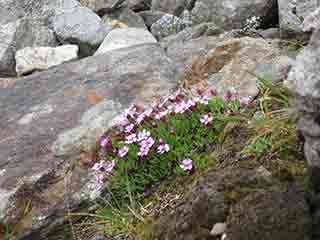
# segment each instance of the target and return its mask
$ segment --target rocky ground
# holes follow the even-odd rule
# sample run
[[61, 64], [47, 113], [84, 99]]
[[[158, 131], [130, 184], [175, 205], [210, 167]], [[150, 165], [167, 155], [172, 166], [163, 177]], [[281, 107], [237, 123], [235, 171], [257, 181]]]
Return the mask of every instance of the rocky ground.
[[[196, 87], [217, 89], [221, 97], [232, 88], [253, 104], [247, 119], [250, 123], [259, 115], [276, 119], [275, 126], [286, 121], [278, 117], [289, 109], [298, 115], [298, 124], [291, 116], [288, 125], [295, 129], [295, 142], [286, 143], [298, 150], [289, 154], [291, 161], [285, 161], [270, 145], [263, 156], [254, 155], [252, 159], [243, 159], [242, 153], [247, 143], [269, 127], [269, 121], [254, 133], [246, 134], [251, 125], [226, 128], [226, 138], [230, 137], [229, 145], [224, 141], [217, 142], [216, 149], [207, 149], [206, 156], [210, 158], [217, 153], [214, 163], [186, 178], [184, 183], [173, 177], [168, 185], [179, 185], [161, 192], [161, 184], [156, 186], [153, 193], [173, 203], [163, 207], [163, 201], [157, 200], [151, 211], [158, 208], [170, 209], [157, 214], [142, 214], [144, 221], [130, 222], [132, 215], [125, 218], [130, 224], [118, 228], [113, 237], [125, 230], [137, 239], [215, 239], [245, 240], [256, 239], [318, 239], [320, 166], [319, 153], [319, 131], [320, 13], [318, 1], [270, 0], [103, 0], [7, 0], [0, 3], [0, 239], [67, 239], [66, 223], [70, 223], [67, 215], [83, 212], [93, 214], [90, 186], [92, 177], [91, 165], [97, 160], [97, 142], [103, 133], [113, 128], [118, 116], [133, 103], [149, 105], [153, 102], [170, 94], [180, 87], [192, 92]], [[290, 89], [284, 95], [292, 99], [290, 107], [272, 102], [268, 112], [265, 103], [271, 99], [275, 88], [261, 88], [261, 79], [276, 85], [278, 89]], [[273, 141], [281, 143], [293, 135], [281, 135]], [[103, 222], [97, 228], [105, 227]]]

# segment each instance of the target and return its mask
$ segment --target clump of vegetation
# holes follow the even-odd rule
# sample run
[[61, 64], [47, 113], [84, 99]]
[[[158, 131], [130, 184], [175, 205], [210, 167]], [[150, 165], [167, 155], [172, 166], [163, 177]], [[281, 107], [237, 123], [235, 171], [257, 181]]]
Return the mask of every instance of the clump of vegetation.
[[216, 95], [215, 91], [211, 90], [207, 94], [201, 93], [196, 96], [190, 96], [180, 90], [149, 109], [145, 109], [141, 106], [131, 106], [122, 117], [116, 130], [105, 134], [100, 141], [102, 161], [95, 164], [93, 168], [96, 174], [97, 190], [103, 189], [106, 182], [108, 191], [112, 193], [112, 198], [119, 207], [129, 204], [133, 207], [148, 193], [148, 189], [160, 181], [172, 175], [181, 176], [202, 168], [206, 166], [206, 162], [196, 156], [212, 148], [217, 140], [220, 133], [229, 121], [241, 120], [241, 108], [247, 103], [247, 99], [239, 99], [235, 93], [230, 91], [226, 95], [224, 100]]
[[[134, 238], [139, 235], [146, 225], [161, 213], [163, 207], [171, 209], [178, 200], [182, 198], [186, 188], [182, 182], [188, 182], [188, 186], [209, 169], [222, 167], [229, 162], [241, 160], [239, 166], [252, 167], [263, 166], [281, 181], [296, 180], [304, 186], [307, 180], [306, 167], [303, 157], [294, 119], [289, 113], [289, 92], [281, 86], [260, 80], [260, 94], [256, 100], [240, 98], [235, 91], [228, 91], [223, 98], [217, 96], [216, 92], [212, 90], [205, 92], [199, 90], [197, 96], [181, 90], [155, 104], [149, 109], [135, 105], [131, 106], [122, 116], [117, 127], [104, 135], [99, 142], [101, 160], [92, 167], [95, 173], [97, 190], [105, 193], [103, 199], [97, 202], [100, 206], [93, 216], [100, 224], [105, 234], [110, 236], [119, 235], [130, 236]], [[261, 116], [256, 117], [258, 111]]]

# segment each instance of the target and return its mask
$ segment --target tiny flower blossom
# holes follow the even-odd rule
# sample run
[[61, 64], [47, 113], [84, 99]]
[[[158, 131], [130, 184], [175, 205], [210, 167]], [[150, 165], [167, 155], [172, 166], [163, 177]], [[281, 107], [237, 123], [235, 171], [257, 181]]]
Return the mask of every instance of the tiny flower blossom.
[[181, 163], [180, 166], [184, 171], [191, 171], [193, 167], [193, 161], [190, 159], [186, 159], [182, 161], [182, 165]]
[[121, 158], [125, 157], [128, 153], [129, 152], [129, 148], [126, 146], [125, 146], [119, 150], [118, 155], [120, 158]]
[[200, 118], [200, 122], [205, 125], [206, 125], [210, 124], [213, 120], [213, 117], [211, 115], [207, 114], [205, 115]]
[[133, 133], [133, 134], [128, 135], [130, 136], [126, 136], [126, 143], [128, 144], [132, 144], [136, 142], [137, 142], [137, 135]]
[[170, 111], [167, 110], [160, 112], [155, 115], [155, 118], [159, 120], [165, 117], [169, 112]]
[[134, 116], [137, 112], [137, 108], [133, 103], [129, 108], [124, 111], [124, 114], [126, 117], [129, 116], [133, 118]]
[[124, 114], [120, 116], [118, 120], [118, 124], [119, 126], [124, 127], [129, 124], [130, 124], [130, 123], [126, 115]]
[[168, 144], [165, 143], [163, 139], [158, 140], [160, 141], [160, 145], [158, 146], [157, 151], [159, 154], [162, 154], [166, 152], [169, 152], [170, 148]]
[[106, 137], [102, 137], [100, 141], [100, 145], [102, 148], [106, 148], [109, 142], [109, 139]]
[[112, 161], [107, 163], [105, 167], [105, 172], [110, 173], [112, 172], [116, 165], [116, 163], [113, 159]]
[[150, 150], [154, 144], [155, 142], [153, 138], [151, 137], [147, 137], [149, 138], [145, 139], [139, 143], [140, 147], [138, 154], [138, 156], [142, 157], [147, 156]]
[[148, 138], [151, 134], [150, 132], [144, 129], [143, 130], [143, 131], [138, 133], [137, 140], [139, 142], [144, 140]]
[[209, 104], [209, 100], [208, 96], [205, 95], [201, 97], [200, 102], [201, 103], [205, 105], [208, 105]]
[[95, 171], [101, 171], [102, 168], [103, 170], [104, 164], [106, 162], [102, 161], [98, 163], [95, 163], [93, 167], [91, 168]]
[[250, 97], [241, 97], [239, 98], [240, 104], [241, 107], [246, 107], [249, 103], [251, 99]]
[[103, 187], [104, 179], [104, 175], [102, 174], [99, 174], [95, 175], [95, 178], [96, 188], [98, 191], [102, 189]]
[[189, 111], [190, 105], [185, 101], [183, 101], [181, 102], [177, 105], [175, 109], [175, 113], [183, 113], [187, 111], [188, 109]]
[[134, 128], [134, 124], [130, 124], [125, 127], [125, 132], [127, 133], [131, 133]]

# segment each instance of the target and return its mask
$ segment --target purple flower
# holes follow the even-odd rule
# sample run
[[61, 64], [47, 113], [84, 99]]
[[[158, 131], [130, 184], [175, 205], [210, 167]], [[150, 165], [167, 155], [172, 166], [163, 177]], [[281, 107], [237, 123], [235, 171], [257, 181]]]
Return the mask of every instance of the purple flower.
[[110, 161], [108, 162], [102, 161], [98, 163], [95, 163], [93, 167], [91, 168], [95, 171], [98, 172], [102, 172], [111, 173], [114, 168], [116, 165], [115, 161], [113, 159], [110, 163]]
[[237, 99], [238, 95], [238, 94], [234, 88], [230, 88], [232, 89], [227, 90], [225, 94], [224, 95], [224, 100], [227, 102], [229, 102]]
[[126, 117], [129, 116], [133, 118], [134, 118], [134, 116], [137, 112], [137, 108], [133, 103], [129, 108], [124, 111], [124, 114]]
[[102, 137], [100, 141], [100, 145], [102, 148], [106, 148], [108, 146], [109, 140], [107, 137]]
[[175, 111], [175, 113], [183, 113], [187, 111], [191, 107], [186, 101], [182, 101], [176, 106]]
[[125, 127], [125, 132], [127, 133], [131, 133], [134, 128], [134, 124], [130, 124]]
[[206, 125], [210, 124], [213, 120], [213, 117], [209, 114], [207, 114], [205, 115], [200, 118], [200, 122], [205, 125]]
[[125, 146], [119, 150], [118, 155], [120, 158], [121, 158], [125, 157], [128, 153], [129, 152], [129, 148], [126, 146]]
[[190, 159], [185, 159], [185, 161], [184, 159], [180, 165], [181, 168], [185, 171], [191, 171], [193, 167], [193, 161]]
[[157, 151], [159, 154], [162, 154], [166, 152], [169, 152], [170, 148], [170, 147], [169, 145], [165, 143], [163, 139], [158, 140], [160, 141], [160, 145], [158, 146]]
[[246, 107], [249, 103], [251, 99], [250, 97], [240, 97], [239, 100], [240, 101], [240, 105], [242, 108]]
[[113, 159], [111, 162], [107, 162], [107, 164], [105, 166], [105, 172], [110, 173], [112, 172], [116, 165], [116, 163]]
[[104, 179], [104, 175], [102, 174], [96, 174], [95, 177], [95, 182], [96, 186], [95, 186], [98, 191], [100, 191], [103, 187]]
[[144, 140], [150, 137], [151, 133], [148, 131], [144, 129], [142, 131], [138, 133], [137, 140], [139, 142]]
[[169, 112], [169, 110], [165, 110], [165, 111], [160, 112], [155, 115], [155, 118], [159, 120], [164, 118]]
[[128, 144], [132, 144], [136, 142], [137, 142], [137, 135], [133, 133], [133, 134], [128, 135], [130, 136], [126, 136], [126, 143]]
[[140, 147], [138, 154], [138, 156], [142, 157], [147, 156], [150, 150], [154, 144], [155, 142], [153, 138], [152, 137], [148, 137], [148, 138], [143, 140], [139, 143]]

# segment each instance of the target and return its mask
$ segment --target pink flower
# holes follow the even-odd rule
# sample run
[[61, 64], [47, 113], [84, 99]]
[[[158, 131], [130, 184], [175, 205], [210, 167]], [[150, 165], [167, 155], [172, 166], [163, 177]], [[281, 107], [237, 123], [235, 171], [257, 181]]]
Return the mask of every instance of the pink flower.
[[240, 97], [239, 99], [241, 108], [242, 107], [246, 107], [249, 103], [251, 99], [249, 98], [251, 97]]
[[114, 168], [116, 165], [115, 161], [113, 159], [110, 163], [110, 161], [108, 162], [102, 161], [98, 163], [95, 163], [93, 167], [91, 168], [95, 171], [98, 172], [102, 172], [111, 173]]
[[151, 137], [147, 137], [149, 138], [145, 139], [139, 143], [140, 147], [138, 154], [138, 156], [142, 157], [147, 156], [150, 150], [154, 144], [155, 142], [153, 138]]
[[137, 135], [133, 133], [133, 134], [128, 135], [130, 136], [126, 136], [126, 143], [128, 144], [132, 144], [136, 142], [137, 142]]
[[193, 167], [193, 161], [190, 159], [186, 159], [182, 161], [182, 165], [181, 163], [180, 166], [184, 171], [191, 171]]
[[200, 118], [200, 122], [205, 125], [206, 125], [210, 124], [213, 120], [213, 117], [209, 114], [207, 114], [205, 115]]
[[112, 172], [116, 165], [116, 163], [113, 159], [111, 162], [107, 162], [107, 164], [105, 166], [105, 172], [110, 173]]
[[160, 141], [160, 145], [158, 146], [157, 151], [159, 154], [162, 154], [166, 152], [169, 152], [170, 148], [170, 147], [169, 145], [165, 143], [163, 139], [158, 140]]
[[130, 124], [125, 127], [125, 132], [127, 133], [131, 133], [134, 128], [134, 124]]
[[118, 155], [120, 158], [121, 158], [125, 157], [128, 153], [129, 152], [129, 148], [126, 146], [125, 146], [119, 150]]
[[137, 140], [139, 142], [144, 140], [148, 138], [151, 134], [150, 132], [144, 129], [142, 131], [138, 133]]
[[107, 137], [102, 137], [100, 141], [100, 145], [102, 148], [106, 148], [108, 146], [109, 140]]

